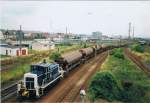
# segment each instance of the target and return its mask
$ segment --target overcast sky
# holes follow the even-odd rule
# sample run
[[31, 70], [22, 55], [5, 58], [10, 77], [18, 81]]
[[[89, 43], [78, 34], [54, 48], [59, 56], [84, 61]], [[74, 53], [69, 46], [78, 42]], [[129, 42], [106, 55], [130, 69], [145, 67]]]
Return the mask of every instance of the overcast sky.
[[113, 35], [117, 34], [125, 36], [129, 35], [128, 34], [128, 23], [132, 21], [132, 27], [134, 24], [135, 30], [135, 34], [136, 36], [145, 37], [149, 37], [150, 39], [150, 1], [142, 1], [144, 2], [138, 1], [105, 1], [107, 2], [101, 1], [54, 1], [34, 1], [36, 2], [30, 1], [15, 1], [9, 2], [11, 1], [4, 2], [6, 1], [0, 1], [0, 28], [7, 29], [19, 29], [19, 25], [22, 25], [23, 30], [33, 30], [53, 32], [65, 32], [65, 28], [67, 27], [69, 32], [76, 33], [84, 33], [89, 34], [94, 31], [100, 31], [104, 33], [102, 34]]

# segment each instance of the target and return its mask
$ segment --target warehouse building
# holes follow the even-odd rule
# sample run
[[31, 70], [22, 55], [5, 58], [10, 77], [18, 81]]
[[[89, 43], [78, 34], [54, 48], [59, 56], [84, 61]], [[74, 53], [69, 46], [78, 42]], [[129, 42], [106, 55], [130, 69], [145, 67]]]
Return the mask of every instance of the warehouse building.
[[32, 50], [42, 51], [47, 50], [51, 50], [55, 49], [55, 45], [54, 42], [51, 41], [47, 39], [35, 39], [32, 43]]
[[1, 50], [0, 53], [2, 55], [16, 56], [24, 56], [28, 55], [28, 49], [25, 47], [21, 47], [21, 48], [17, 46], [7, 45], [0, 45]]

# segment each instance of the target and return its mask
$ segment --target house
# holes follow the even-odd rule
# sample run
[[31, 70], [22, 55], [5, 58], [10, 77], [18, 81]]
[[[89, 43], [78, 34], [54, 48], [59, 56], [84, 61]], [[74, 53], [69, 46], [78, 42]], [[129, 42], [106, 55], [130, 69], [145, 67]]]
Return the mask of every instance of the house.
[[2, 55], [16, 56], [19, 56], [28, 55], [28, 49], [25, 47], [21, 47], [21, 48], [17, 46], [7, 45], [0, 45], [1, 50], [0, 53]]
[[35, 39], [32, 43], [32, 50], [42, 51], [46, 50], [50, 50], [55, 49], [55, 45], [54, 42], [51, 41], [47, 39]]

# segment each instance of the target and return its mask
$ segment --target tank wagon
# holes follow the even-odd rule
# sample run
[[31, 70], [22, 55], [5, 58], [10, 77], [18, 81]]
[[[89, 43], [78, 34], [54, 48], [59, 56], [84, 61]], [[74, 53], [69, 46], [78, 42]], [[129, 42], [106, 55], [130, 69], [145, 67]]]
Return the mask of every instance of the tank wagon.
[[102, 52], [102, 46], [100, 45], [95, 45], [95, 50], [97, 55], [98, 54]]
[[107, 50], [108, 50], [109, 46], [107, 45], [102, 45], [102, 50], [103, 52]]
[[59, 64], [61, 66], [65, 72], [69, 72], [69, 71], [77, 66], [81, 63], [82, 55], [79, 51], [76, 51], [72, 52], [61, 55], [62, 56], [54, 61]]
[[17, 91], [18, 97], [32, 97], [34, 96], [39, 97], [43, 95], [46, 88], [51, 85], [55, 82], [64, 77], [64, 75], [67, 75], [65, 74], [70, 72], [69, 71], [73, 69], [82, 63], [83, 63], [89, 59], [95, 56], [95, 55], [110, 49], [120, 47], [126, 46], [127, 45], [113, 46], [108, 46], [104, 45], [100, 46], [98, 45], [94, 47], [92, 47], [84, 48], [77, 51], [70, 52], [65, 54], [61, 55], [61, 57], [55, 60], [55, 63], [48, 63], [45, 61], [41, 62], [43, 63], [39, 63], [32, 65], [31, 66], [31, 70], [29, 73], [25, 73], [23, 78], [23, 82], [19, 82], [18, 85]]
[[83, 62], [87, 60], [95, 55], [94, 50], [94, 48], [90, 47], [86, 48], [84, 48], [79, 50], [82, 54], [82, 58]]

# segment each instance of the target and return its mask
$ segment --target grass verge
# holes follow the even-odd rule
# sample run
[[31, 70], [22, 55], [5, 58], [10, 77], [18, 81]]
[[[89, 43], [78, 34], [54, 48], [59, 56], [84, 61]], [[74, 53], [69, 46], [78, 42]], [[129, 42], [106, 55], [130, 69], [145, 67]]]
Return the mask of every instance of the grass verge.
[[[108, 57], [101, 67], [100, 73], [97, 74], [92, 78], [89, 84], [89, 90], [88, 88], [89, 97], [91, 97], [97, 100], [98, 99], [105, 99], [109, 101], [113, 101], [115, 100], [124, 102], [129, 103], [149, 103], [150, 101], [150, 80], [148, 76], [139, 68], [131, 61], [127, 58], [126, 57], [123, 59], [118, 57], [113, 54], [111, 55], [108, 56]], [[97, 77], [96, 75], [101, 75], [104, 73], [110, 73], [112, 74], [111, 78], [106, 77], [104, 76], [99, 78], [95, 78]], [[95, 81], [96, 81], [99, 80], [99, 83], [95, 84], [97, 83], [92, 84], [94, 80]], [[112, 76], [114, 79], [114, 83], [110, 84], [108, 83], [111, 82], [112, 82]], [[103, 93], [101, 93], [101, 89], [100, 88], [102, 87], [106, 89], [103, 89]], [[99, 90], [100, 90], [96, 95], [91, 93], [94, 93]], [[100, 82], [103, 78], [105, 82]], [[124, 53], [120, 50], [119, 56], [121, 52], [122, 54]], [[97, 85], [96, 88], [92, 85]], [[116, 87], [119, 89], [112, 89]], [[115, 95], [113, 94], [117, 94], [117, 96]], [[115, 51], [118, 52], [118, 50]], [[115, 83], [115, 85], [113, 84]], [[118, 92], [119, 90], [119, 94]], [[115, 91], [112, 91], [113, 90]], [[106, 95], [107, 94], [109, 95]], [[111, 94], [113, 95], [110, 95]]]

